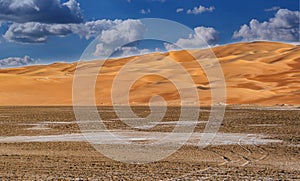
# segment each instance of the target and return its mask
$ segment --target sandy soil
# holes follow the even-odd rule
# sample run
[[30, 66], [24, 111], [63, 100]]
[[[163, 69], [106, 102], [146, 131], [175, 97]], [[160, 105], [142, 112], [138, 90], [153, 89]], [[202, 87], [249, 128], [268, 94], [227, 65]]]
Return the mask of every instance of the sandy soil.
[[[187, 145], [183, 147], [174, 154], [160, 161], [148, 164], [127, 164], [114, 161], [105, 157], [83, 140], [67, 141], [49, 140], [45, 142], [31, 140], [14, 142], [15, 136], [23, 137], [25, 136], [38, 137], [50, 135], [75, 134], [80, 133], [71, 107], [0, 107], [0, 180], [119, 180], [239, 180], [299, 180], [300, 170], [300, 119], [300, 111], [298, 110], [272, 108], [231, 106], [227, 108], [224, 121], [219, 131], [220, 134], [239, 136], [245, 140], [238, 142], [232, 141], [231, 136], [223, 137], [229, 144], [215, 144], [202, 149], [192, 145]], [[131, 130], [119, 121], [111, 107], [101, 107], [98, 112], [106, 122], [105, 123], [110, 130]], [[169, 107], [162, 124], [148, 131], [151, 132], [166, 132], [170, 131], [180, 112], [178, 107]], [[209, 109], [203, 107], [195, 133], [199, 133], [203, 130], [203, 126], [209, 115]], [[247, 139], [240, 135], [262, 135], [271, 142], [255, 142], [257, 137], [251, 137], [251, 144], [246, 144]], [[150, 110], [146, 107], [133, 107], [134, 111], [141, 116], [147, 115]], [[4, 140], [8, 138], [12, 140]]]
[[[225, 76], [227, 87], [227, 104], [259, 104], [263, 105], [286, 104], [300, 105], [300, 46], [271, 42], [254, 42], [252, 43], [240, 43], [213, 48], [213, 51], [219, 59]], [[0, 95], [0, 105], [72, 105], [72, 84], [76, 64], [57, 63], [49, 65], [33, 66], [18, 68], [4, 69], [0, 69], [0, 80], [1, 84]], [[111, 88], [112, 82], [117, 74], [123, 66], [132, 61], [137, 65], [130, 70], [138, 70], [142, 67], [150, 67], [154, 69], [153, 73], [171, 72], [178, 73], [177, 69], [166, 63], [165, 59], [171, 59], [179, 64], [187, 70], [196, 84], [188, 86], [197, 87], [203, 105], [208, 105], [211, 99], [210, 90], [217, 86], [216, 84], [209, 85], [208, 80], [202, 69], [188, 53], [184, 51], [159, 54], [161, 53], [156, 53], [139, 57], [133, 57], [107, 61], [101, 70], [97, 81], [96, 90], [97, 105], [111, 105]], [[138, 105], [148, 103], [149, 98], [155, 94], [160, 94], [171, 104], [178, 105], [180, 100], [177, 90], [171, 82], [160, 76], [153, 75], [149, 75], [138, 80], [131, 89], [130, 96], [131, 103]], [[209, 59], [212, 58], [207, 55], [208, 50], [192, 50], [193, 54], [197, 60], [201, 60], [205, 64], [209, 65]], [[99, 61], [93, 61], [79, 65], [79, 70], [98, 71]], [[131, 77], [123, 77], [125, 81], [131, 79]], [[137, 64], [136, 59], [143, 60]], [[85, 91], [81, 94], [85, 95]], [[180, 74], [178, 76], [180, 80]]]

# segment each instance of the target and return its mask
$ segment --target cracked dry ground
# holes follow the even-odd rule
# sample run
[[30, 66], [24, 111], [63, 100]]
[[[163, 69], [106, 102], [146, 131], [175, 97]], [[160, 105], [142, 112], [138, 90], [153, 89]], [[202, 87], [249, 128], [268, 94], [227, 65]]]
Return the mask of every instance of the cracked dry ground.
[[[268, 135], [270, 139], [283, 140], [279, 143], [255, 144], [245, 145], [241, 144], [209, 146], [203, 149], [193, 146], [184, 146], [174, 154], [160, 161], [147, 164], [129, 164], [117, 162], [104, 157], [86, 142], [14, 142], [0, 143], [0, 180], [300, 180], [300, 110], [267, 110], [227, 108], [224, 121], [219, 132], [226, 133], [261, 134]], [[33, 136], [81, 133], [75, 122], [75, 118], [71, 107], [0, 107], [0, 138], [11, 136]], [[100, 107], [100, 115], [106, 120], [114, 120], [117, 118], [111, 107]], [[176, 121], [180, 112], [179, 108], [170, 107], [163, 121]], [[131, 129], [117, 120], [106, 123], [109, 129]], [[144, 116], [150, 113], [147, 107], [133, 107], [137, 115]], [[27, 129], [40, 122], [54, 122], [49, 124], [47, 129]], [[172, 130], [172, 126], [158, 126], [148, 131], [158, 131], [167, 132]], [[209, 111], [203, 111], [199, 117], [199, 121], [208, 120]], [[195, 132], [201, 132], [204, 127], [203, 123], [196, 126]], [[70, 122], [70, 124], [59, 124], [59, 122]]]

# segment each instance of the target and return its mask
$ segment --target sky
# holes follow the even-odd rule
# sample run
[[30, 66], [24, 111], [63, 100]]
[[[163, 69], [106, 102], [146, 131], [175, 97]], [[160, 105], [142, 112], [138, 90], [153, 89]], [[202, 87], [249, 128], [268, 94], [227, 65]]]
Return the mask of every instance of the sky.
[[[94, 41], [94, 47], [90, 54], [95, 56], [95, 58], [104, 57], [111, 54], [122, 56], [147, 53], [154, 51], [166, 51], [176, 49], [173, 47], [194, 48], [201, 48], [207, 45], [213, 46], [245, 41], [254, 41], [258, 40], [287, 42], [288, 43], [299, 43], [299, 0], [189, 0], [74, 0], [0, 0], [0, 53], [0, 67], [12, 67], [33, 64], [47, 64], [55, 62], [69, 62], [78, 61], [89, 44]], [[177, 37], [172, 45], [166, 42], [144, 41], [135, 41], [144, 38], [147, 27], [141, 19], [145, 18], [160, 18], [174, 21], [188, 27], [191, 31], [188, 36]], [[163, 23], [154, 25], [161, 31], [168, 27], [169, 34], [176, 35], [180, 34], [176, 28]], [[112, 48], [120, 44], [128, 44], [116, 50]]]

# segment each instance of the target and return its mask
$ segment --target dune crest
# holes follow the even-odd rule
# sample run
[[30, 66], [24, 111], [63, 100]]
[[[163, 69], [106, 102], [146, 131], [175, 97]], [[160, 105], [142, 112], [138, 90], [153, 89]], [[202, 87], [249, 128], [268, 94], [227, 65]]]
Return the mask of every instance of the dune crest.
[[[300, 46], [273, 42], [253, 42], [251, 43], [240, 43], [216, 47], [212, 49], [220, 62], [225, 76], [227, 87], [227, 104], [257, 104], [264, 105], [287, 104], [300, 105]], [[57, 63], [49, 65], [30, 66], [19, 68], [0, 69], [0, 80], [1, 84], [0, 95], [0, 106], [37, 105], [45, 106], [56, 105], [72, 105], [72, 85], [77, 63]], [[98, 105], [111, 105], [111, 85], [114, 78], [124, 65], [138, 58], [140, 63], [147, 63], [158, 70], [165, 71], [169, 71], [173, 68], [168, 64], [164, 63], [164, 59], [168, 58], [181, 64], [193, 78], [195, 84], [189, 86], [195, 86], [199, 92], [201, 104], [205, 105], [210, 104], [210, 91], [214, 85], [210, 86], [204, 72], [201, 68], [196, 67], [193, 57], [187, 55], [185, 51], [162, 53], [156, 53], [134, 57], [116, 59], [107, 61], [101, 70], [101, 76], [98, 77], [96, 89], [96, 97]], [[130, 98], [130, 103], [138, 105], [147, 104], [152, 95], [158, 94], [162, 96], [172, 105], [176, 105], [180, 103], [179, 95], [174, 85], [164, 77], [153, 75], [143, 77], [139, 80], [131, 87]], [[79, 69], [84, 69], [97, 70], [98, 61], [93, 61], [80, 65]], [[138, 62], [132, 71], [139, 71], [139, 66]], [[196, 53], [200, 53], [204, 50], [192, 50]], [[160, 60], [160, 63], [154, 63]]]

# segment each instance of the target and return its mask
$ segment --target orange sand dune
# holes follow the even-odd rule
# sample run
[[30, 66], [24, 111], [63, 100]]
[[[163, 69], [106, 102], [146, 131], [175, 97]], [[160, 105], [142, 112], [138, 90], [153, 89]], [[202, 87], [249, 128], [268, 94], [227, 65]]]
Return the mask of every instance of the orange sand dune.
[[[300, 46], [271, 42], [255, 42], [251, 43], [240, 43], [212, 48], [218, 58], [223, 70], [227, 86], [227, 104], [258, 104], [263, 105], [286, 104], [300, 105]], [[97, 82], [96, 89], [96, 99], [98, 105], [111, 105], [111, 95], [112, 81], [124, 65], [130, 63], [134, 62], [134, 66], [129, 70], [136, 73], [147, 65], [153, 69], [152, 75], [142, 77], [131, 87], [130, 96], [130, 102], [133, 104], [147, 104], [150, 98], [154, 95], [158, 94], [162, 96], [171, 104], [179, 104], [180, 101], [179, 94], [174, 85], [167, 79], [161, 76], [154, 74], [158, 73], [172, 71], [176, 72], [176, 67], [169, 63], [166, 59], [174, 61], [180, 64], [191, 76], [194, 81], [194, 85], [185, 85], [196, 87], [200, 96], [201, 104], [210, 104], [211, 90], [215, 85], [210, 85], [205, 73], [199, 65], [195, 62], [194, 58], [208, 58], [205, 63], [209, 63], [209, 57], [207, 57], [205, 50], [192, 50], [194, 57], [185, 51], [181, 51], [165, 53], [155, 53], [138, 57], [134, 57], [110, 60], [106, 62], [100, 72]], [[0, 69], [0, 80], [1, 84], [0, 95], [0, 105], [72, 105], [72, 85], [77, 63], [56, 63], [49, 65], [33, 66], [18, 68]], [[79, 65], [77, 69], [89, 72], [98, 71], [100, 61], [93, 61]], [[123, 77], [125, 81], [133, 78], [128, 72], [128, 77]], [[118, 88], [123, 89], [126, 82], [122, 85], [118, 85]], [[180, 74], [175, 77], [180, 79]], [[125, 95], [116, 95], [121, 97]]]

